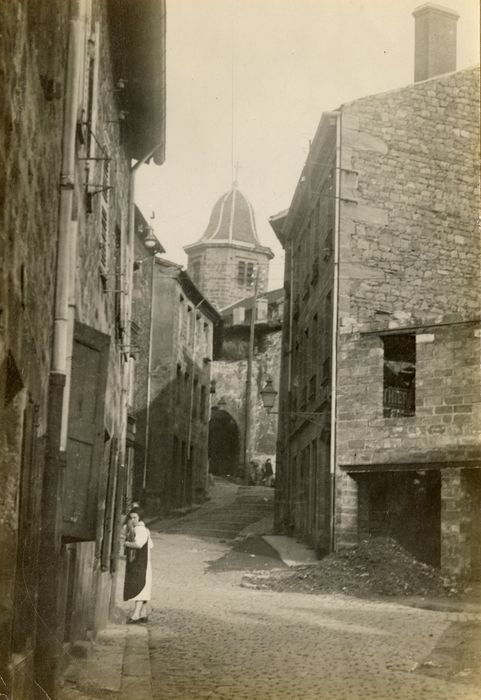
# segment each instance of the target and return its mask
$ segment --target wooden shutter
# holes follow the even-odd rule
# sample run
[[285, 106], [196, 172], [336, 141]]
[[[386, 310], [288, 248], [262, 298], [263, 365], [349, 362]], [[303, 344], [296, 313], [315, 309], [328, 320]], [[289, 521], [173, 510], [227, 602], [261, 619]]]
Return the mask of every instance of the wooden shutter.
[[79, 540], [95, 540], [96, 536], [99, 476], [102, 468], [103, 452], [105, 390], [107, 374], [108, 352], [110, 340], [109, 336], [81, 324], [75, 324], [73, 352], [67, 450], [67, 463], [64, 476], [63, 493], [63, 537]]

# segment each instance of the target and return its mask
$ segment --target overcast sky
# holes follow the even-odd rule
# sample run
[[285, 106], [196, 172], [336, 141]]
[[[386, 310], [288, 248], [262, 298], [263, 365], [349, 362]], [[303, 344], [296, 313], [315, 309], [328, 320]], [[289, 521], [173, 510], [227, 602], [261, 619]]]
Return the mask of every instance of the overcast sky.
[[[413, 0], [167, 0], [167, 135], [165, 165], [141, 167], [136, 182], [137, 202], [147, 218], [155, 211], [154, 230], [167, 252], [165, 257], [179, 263], [187, 263], [182, 247], [201, 238], [215, 202], [232, 185], [232, 162], [239, 162], [239, 188], [253, 204], [260, 241], [271, 247], [276, 257], [271, 263], [270, 288], [282, 286], [283, 253], [267, 221], [268, 217], [288, 207], [322, 112], [360, 97], [411, 84], [414, 70], [414, 21], [411, 10], [424, 3]], [[478, 0], [450, 0], [444, 5], [458, 12], [458, 69], [479, 63], [479, 20]]]

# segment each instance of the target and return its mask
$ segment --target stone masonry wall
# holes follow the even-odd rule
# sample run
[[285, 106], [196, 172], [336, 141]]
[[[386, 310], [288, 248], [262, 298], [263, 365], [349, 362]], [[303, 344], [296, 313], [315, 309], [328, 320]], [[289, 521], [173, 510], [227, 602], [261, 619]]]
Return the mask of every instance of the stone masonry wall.
[[[160, 264], [156, 264], [154, 275], [152, 351], [147, 486], [147, 505], [152, 512], [166, 511], [173, 507], [187, 505], [205, 488], [207, 476], [207, 439], [209, 414], [210, 364], [213, 334], [212, 323], [188, 297], [175, 277], [176, 271], [164, 271]], [[188, 480], [187, 454], [189, 443], [194, 455], [192, 481]], [[205, 389], [205, 411], [201, 412], [201, 387]], [[192, 400], [193, 379], [198, 380]], [[194, 349], [194, 317], [196, 325], [196, 336]], [[142, 412], [142, 406], [137, 406], [137, 415]], [[174, 451], [174, 439], [177, 445], [177, 455]], [[142, 442], [143, 436], [139, 434], [138, 441]]]
[[341, 262], [340, 314], [341, 332], [353, 330], [374, 330], [384, 325], [375, 312], [401, 326], [422, 323], [472, 319], [478, 317], [480, 308], [478, 211], [479, 155], [479, 75], [477, 69], [469, 69], [379, 95], [358, 100], [342, 107]]
[[209, 301], [219, 310], [252, 294], [253, 288], [238, 284], [237, 278], [238, 260], [251, 261], [259, 265], [261, 271], [259, 283], [259, 293], [264, 292], [267, 288], [269, 260], [266, 254], [255, 250], [236, 248], [231, 245], [206, 247], [200, 254], [190, 253], [188, 271], [192, 276], [192, 260], [201, 259], [201, 267], [200, 278], [197, 285]]
[[[339, 339], [336, 449], [338, 465], [400, 464], [445, 463], [448, 467], [480, 465], [480, 376], [479, 367], [480, 335], [478, 323], [480, 303], [478, 210], [479, 118], [479, 76], [475, 68], [425, 81], [402, 89], [356, 101], [342, 108]], [[383, 418], [383, 331], [411, 328], [416, 337], [415, 416]], [[338, 543], [355, 541], [357, 502], [356, 483], [346, 474], [338, 473], [337, 506]], [[458, 488], [459, 509], [464, 495]]]
[[[338, 463], [414, 461], [466, 459], [479, 454], [479, 397], [479, 330], [469, 325], [435, 325], [473, 320], [479, 316], [479, 238], [476, 227], [477, 195], [478, 88], [476, 71], [468, 70], [349, 104], [343, 116], [343, 167], [357, 171], [343, 174], [357, 184], [348, 194], [359, 203], [343, 202], [341, 212], [340, 333], [338, 381]], [[419, 326], [424, 323], [434, 326], [418, 332], [416, 346], [416, 414], [411, 418], [382, 418], [383, 348], [379, 335], [361, 336], [358, 332]]]
[[[263, 406], [260, 392], [265, 385], [267, 378], [271, 378], [275, 387], [279, 391], [280, 367], [280, 351], [282, 335], [280, 330], [256, 332], [255, 352], [252, 373], [251, 397], [250, 444], [248, 450], [248, 461], [253, 460], [262, 463], [269, 457], [275, 467], [277, 431], [277, 413], [270, 415]], [[214, 403], [224, 399], [226, 403], [226, 410], [236, 421], [240, 435], [240, 454], [239, 471], [243, 469], [243, 449], [245, 437], [245, 406], [247, 359], [233, 360], [220, 360], [212, 362], [212, 378], [216, 383], [216, 392]], [[241, 338], [239, 342], [244, 347]], [[277, 412], [276, 405], [273, 410]]]
[[[34, 617], [30, 612], [24, 640], [17, 640], [11, 648], [14, 605], [15, 567], [20, 514], [18, 509], [23, 467], [25, 471], [24, 488], [31, 487], [30, 518], [23, 536], [30, 567], [34, 565], [38, 544], [38, 531], [34, 528], [40, 517], [43, 451], [41, 439], [46, 429], [57, 228], [60, 155], [66, 52], [66, 25], [68, 5], [58, 0], [30, 3], [20, 0], [0, 3], [0, 80], [2, 87], [0, 102], [0, 200], [2, 204], [0, 220], [0, 397], [0, 550], [5, 562], [0, 580], [0, 671], [4, 691], [20, 699], [32, 697], [33, 658], [32, 647], [36, 626]], [[29, 464], [21, 462], [23, 438], [30, 444], [38, 456], [31, 462], [32, 471], [27, 474]], [[31, 432], [24, 437], [25, 410], [38, 410]], [[30, 599], [35, 600], [38, 586], [26, 571]], [[16, 666], [7, 667], [12, 650], [16, 652]], [[10, 688], [9, 674], [15, 678]]]
[[340, 348], [338, 380], [338, 463], [345, 466], [351, 464], [423, 462], [451, 462], [480, 459], [481, 384], [479, 374], [479, 330], [469, 325], [433, 329], [428, 333], [418, 334], [416, 340], [416, 399], [415, 416], [383, 418], [383, 353], [382, 342], [378, 336], [343, 336]]
[[[99, 58], [99, 79], [95, 138], [98, 142], [95, 153], [98, 158], [109, 157], [109, 176], [105, 177], [105, 161], [78, 161], [76, 188], [79, 229], [77, 255], [82, 264], [77, 264], [76, 295], [76, 316], [77, 320], [111, 336], [111, 341], [106, 398], [106, 410], [105, 423], [110, 435], [120, 431], [122, 371], [126, 356], [120, 352], [128, 337], [125, 327], [125, 320], [121, 321], [117, 314], [117, 305], [124, 305], [128, 293], [127, 246], [127, 233], [129, 221], [129, 194], [130, 158], [125, 148], [112, 69], [105, 2], [94, 3], [93, 30], [97, 21], [100, 27]], [[105, 199], [108, 203], [108, 234], [106, 274], [102, 276], [99, 264], [102, 223], [102, 203]], [[91, 193], [91, 212], [87, 208], [86, 193]], [[87, 155], [79, 145], [79, 156]], [[105, 192], [101, 191], [103, 187], [110, 187]], [[117, 267], [121, 274], [116, 276]]]

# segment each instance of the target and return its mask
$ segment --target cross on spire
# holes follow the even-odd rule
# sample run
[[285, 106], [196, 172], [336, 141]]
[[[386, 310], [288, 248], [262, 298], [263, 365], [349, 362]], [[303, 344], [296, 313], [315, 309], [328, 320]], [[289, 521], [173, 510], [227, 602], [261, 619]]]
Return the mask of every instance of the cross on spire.
[[239, 161], [236, 161], [234, 172], [233, 187], [234, 188], [238, 188], [238, 177], [239, 165]]

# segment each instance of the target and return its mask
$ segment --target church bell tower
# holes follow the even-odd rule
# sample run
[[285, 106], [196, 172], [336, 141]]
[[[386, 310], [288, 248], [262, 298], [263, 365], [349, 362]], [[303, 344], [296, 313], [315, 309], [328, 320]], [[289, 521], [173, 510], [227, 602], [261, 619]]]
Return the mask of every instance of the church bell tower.
[[262, 294], [267, 288], [269, 261], [273, 256], [271, 249], [261, 245], [257, 235], [254, 212], [251, 204], [234, 183], [231, 190], [222, 195], [214, 205], [207, 228], [200, 240], [183, 248], [188, 256], [187, 271], [197, 286], [209, 301], [219, 310], [253, 294], [256, 275], [259, 270], [258, 293]]

